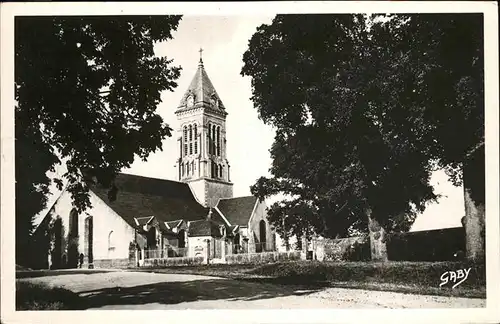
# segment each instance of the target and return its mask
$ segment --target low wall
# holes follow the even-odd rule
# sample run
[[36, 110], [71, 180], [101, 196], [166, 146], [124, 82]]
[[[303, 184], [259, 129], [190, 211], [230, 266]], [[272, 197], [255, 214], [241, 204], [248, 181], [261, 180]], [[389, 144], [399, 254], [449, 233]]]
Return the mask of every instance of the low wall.
[[135, 266], [134, 261], [127, 258], [123, 259], [102, 259], [94, 260], [92, 266], [97, 269], [100, 268], [105, 268], [103, 269], [110, 268], [126, 268], [133, 267]]
[[148, 259], [144, 260], [144, 263], [142, 267], [151, 268], [157, 267], [178, 266], [199, 265], [204, 263], [204, 257], [175, 257], [173, 258], [166, 258]]
[[460, 251], [465, 252], [465, 231], [463, 227], [456, 227], [436, 230], [412, 232], [390, 235], [387, 243], [388, 259], [394, 261], [446, 261], [457, 260], [456, 253]]
[[312, 245], [315, 253], [315, 258], [320, 261], [364, 261], [370, 259], [370, 245], [368, 236], [360, 236], [356, 237], [353, 237], [337, 239], [326, 239], [326, 238], [315, 240]]
[[255, 253], [235, 254], [226, 256], [226, 264], [243, 264], [247, 263], [251, 264], [258, 263], [266, 263], [282, 261], [300, 260], [301, 256], [300, 251], [293, 251], [289, 252], [269, 252]]

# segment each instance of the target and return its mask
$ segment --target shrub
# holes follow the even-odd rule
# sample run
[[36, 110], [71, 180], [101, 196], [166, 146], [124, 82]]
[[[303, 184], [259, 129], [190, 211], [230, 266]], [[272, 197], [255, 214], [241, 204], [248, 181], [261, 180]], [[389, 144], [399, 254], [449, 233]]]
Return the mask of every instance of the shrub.
[[16, 310], [73, 310], [84, 309], [83, 300], [76, 294], [68, 290], [61, 288], [54, 288], [41, 284], [22, 281], [18, 281], [16, 284]]

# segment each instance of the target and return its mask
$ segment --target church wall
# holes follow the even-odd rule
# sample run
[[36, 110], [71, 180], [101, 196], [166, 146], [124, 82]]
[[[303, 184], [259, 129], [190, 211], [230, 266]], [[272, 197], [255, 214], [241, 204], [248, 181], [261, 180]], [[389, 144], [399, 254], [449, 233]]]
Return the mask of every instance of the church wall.
[[275, 242], [274, 232], [268, 220], [267, 219], [266, 206], [264, 202], [257, 202], [257, 205], [252, 216], [249, 221], [249, 244], [254, 245], [261, 243], [260, 232], [260, 224], [261, 220], [264, 220], [266, 227], [266, 233], [265, 237], [266, 247], [267, 250], [274, 249]]
[[[61, 221], [61, 232], [54, 233], [51, 239], [52, 243], [51, 256], [51, 263], [53, 263], [55, 267], [75, 267], [75, 264], [70, 260], [73, 259], [69, 254], [76, 254], [74, 257], [78, 258], [78, 254], [83, 253], [84, 245], [84, 237], [83, 233], [84, 227], [84, 215], [78, 215], [78, 235], [74, 237], [71, 241], [69, 236], [70, 228], [70, 215], [72, 208], [72, 201], [70, 193], [65, 190], [58, 199], [49, 214], [50, 219], [51, 217], [50, 225], [53, 226], [59, 217]], [[57, 238], [55, 237], [59, 237], [61, 244], [60, 249], [55, 247]]]
[[220, 198], [233, 198], [233, 187], [231, 184], [223, 183], [215, 181], [206, 181], [206, 188], [207, 206], [210, 207], [215, 207], [218, 202]]
[[197, 181], [193, 181], [189, 182], [189, 185], [195, 197], [201, 204], [205, 204], [205, 181], [203, 180], [199, 180]]
[[221, 198], [233, 198], [233, 188], [232, 184], [216, 181], [218, 180], [204, 179], [199, 179], [201, 180], [190, 181], [189, 184], [190, 187], [197, 200], [202, 204], [208, 207], [215, 207], [218, 202]]
[[[94, 222], [94, 242], [93, 247], [95, 260], [102, 259], [127, 259], [129, 256], [129, 251], [130, 243], [134, 241], [135, 234], [135, 230], [127, 223], [104, 202], [92, 193], [91, 196], [93, 207], [88, 213], [93, 216]], [[111, 230], [112, 232], [111, 242], [109, 241]], [[110, 249], [109, 243], [111, 243], [111, 248]]]
[[[62, 226], [61, 233], [61, 249], [54, 249], [56, 233], [51, 237], [52, 250], [51, 263], [56, 267], [68, 267], [73, 268], [77, 265], [70, 260], [75, 260], [68, 254], [76, 254], [77, 260], [80, 253], [84, 253], [84, 264], [87, 264], [88, 259], [88, 248], [86, 248], [87, 240], [85, 236], [85, 219], [90, 215], [93, 220], [93, 256], [94, 262], [100, 259], [128, 259], [129, 255], [129, 244], [134, 238], [134, 229], [129, 226], [126, 222], [94, 194], [90, 191], [90, 199], [92, 207], [87, 210], [83, 213], [78, 215], [78, 235], [71, 241], [69, 237], [70, 227], [70, 214], [73, 207], [70, 193], [65, 191], [60, 196], [49, 215], [51, 219], [47, 226], [52, 226], [57, 218], [60, 217]], [[108, 245], [109, 233], [113, 230], [112, 240], [115, 249], [109, 249]]]

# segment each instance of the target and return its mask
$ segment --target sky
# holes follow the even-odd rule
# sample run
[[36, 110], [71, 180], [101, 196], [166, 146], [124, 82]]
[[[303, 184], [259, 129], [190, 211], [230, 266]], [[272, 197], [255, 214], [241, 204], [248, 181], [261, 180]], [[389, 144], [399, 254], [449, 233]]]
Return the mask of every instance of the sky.
[[[259, 25], [271, 23], [273, 16], [184, 16], [170, 41], [158, 44], [155, 48], [156, 55], [173, 59], [173, 65], [180, 65], [182, 69], [177, 88], [173, 92], [165, 91], [162, 95], [162, 103], [158, 106], [157, 111], [174, 131], [172, 137], [167, 137], [163, 142], [163, 150], [151, 154], [146, 162], [137, 159], [130, 168], [122, 171], [126, 173], [164, 179], [177, 180], [177, 171], [175, 165], [178, 151], [176, 142], [178, 125], [174, 112], [196, 71], [200, 54], [198, 49], [203, 48], [203, 62], [207, 73], [226, 108], [228, 115], [226, 120], [227, 148], [228, 159], [231, 166], [231, 179], [233, 183], [234, 197], [250, 195], [250, 187], [260, 176], [269, 176], [271, 161], [269, 151], [274, 138], [274, 130], [260, 121], [251, 101], [251, 78], [241, 76], [240, 72], [243, 64], [242, 57], [247, 48], [249, 40]], [[424, 213], [418, 216], [411, 231], [461, 226], [460, 219], [464, 215], [463, 188], [452, 186], [444, 172], [436, 172], [431, 180], [437, 192], [443, 196], [438, 203], [429, 204]], [[57, 198], [54, 194], [49, 200], [49, 205]], [[277, 199], [269, 199], [268, 206]]]

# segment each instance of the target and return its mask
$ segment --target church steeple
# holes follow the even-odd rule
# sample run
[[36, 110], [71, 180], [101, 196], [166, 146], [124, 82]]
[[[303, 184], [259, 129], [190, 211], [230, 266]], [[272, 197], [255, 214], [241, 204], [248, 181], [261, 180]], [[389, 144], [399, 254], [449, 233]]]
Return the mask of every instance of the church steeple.
[[178, 172], [180, 181], [188, 182], [200, 202], [209, 207], [213, 207], [220, 198], [232, 198], [232, 184], [230, 180], [230, 168], [226, 153], [226, 119], [227, 113], [223, 104], [205, 70], [202, 55], [203, 50], [200, 48], [200, 57], [197, 70], [188, 88], [183, 95], [175, 113], [180, 122], [179, 135], [179, 147]]
[[224, 105], [221, 100], [205, 70], [201, 54], [201, 48], [200, 50], [200, 58], [197, 70], [188, 88], [185, 92], [177, 109], [176, 113], [181, 111], [198, 108], [204, 108], [212, 110], [222, 114], [227, 115]]

